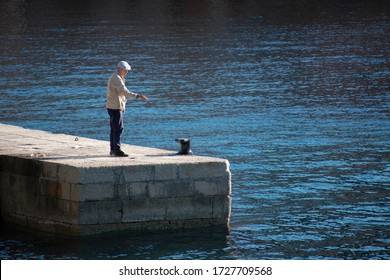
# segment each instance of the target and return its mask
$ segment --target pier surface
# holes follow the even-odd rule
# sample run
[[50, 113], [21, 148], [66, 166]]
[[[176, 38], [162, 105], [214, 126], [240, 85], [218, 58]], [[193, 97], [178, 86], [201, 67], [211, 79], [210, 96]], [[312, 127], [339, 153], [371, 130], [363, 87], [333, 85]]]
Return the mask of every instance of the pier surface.
[[230, 219], [231, 199], [231, 177], [228, 160], [192, 155], [179, 155], [174, 151], [128, 145], [121, 146], [130, 156], [126, 158], [109, 157], [109, 142], [63, 134], [55, 134], [43, 131], [26, 129], [15, 126], [0, 124], [0, 177], [1, 217], [3, 221], [50, 232], [56, 232], [71, 235], [85, 235], [118, 230], [156, 230], [198, 227], [212, 225], [227, 225]]

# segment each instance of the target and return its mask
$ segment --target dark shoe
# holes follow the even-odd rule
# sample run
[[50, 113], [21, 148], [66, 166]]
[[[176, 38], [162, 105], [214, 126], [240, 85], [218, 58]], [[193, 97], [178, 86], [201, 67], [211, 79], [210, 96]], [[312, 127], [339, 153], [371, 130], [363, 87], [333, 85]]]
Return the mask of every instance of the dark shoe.
[[117, 151], [110, 151], [110, 156], [117, 157], [128, 157], [128, 155], [121, 150]]

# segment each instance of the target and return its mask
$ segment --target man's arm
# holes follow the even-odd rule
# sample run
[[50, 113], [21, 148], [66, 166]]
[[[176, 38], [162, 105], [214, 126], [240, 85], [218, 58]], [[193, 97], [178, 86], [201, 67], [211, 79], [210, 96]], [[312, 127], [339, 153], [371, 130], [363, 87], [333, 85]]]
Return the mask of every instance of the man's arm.
[[135, 98], [144, 101], [148, 100], [149, 99], [145, 96], [141, 94], [134, 93], [129, 91], [125, 85], [125, 84], [122, 79], [119, 78], [119, 75], [115, 81], [114, 80], [115, 85], [114, 85], [117, 90], [118, 93], [123, 95], [128, 98]]

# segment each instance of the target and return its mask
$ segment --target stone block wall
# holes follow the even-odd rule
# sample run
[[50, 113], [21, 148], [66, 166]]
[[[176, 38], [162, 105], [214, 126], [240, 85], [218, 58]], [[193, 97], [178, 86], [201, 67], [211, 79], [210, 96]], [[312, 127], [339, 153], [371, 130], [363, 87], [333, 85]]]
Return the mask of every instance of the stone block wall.
[[188, 160], [151, 162], [143, 162], [117, 165], [99, 164], [85, 166], [47, 159], [3, 154], [0, 158], [0, 178], [1, 216], [4, 221], [42, 230], [73, 235], [84, 235], [122, 229], [139, 230], [155, 230], [214, 225], [227, 225], [230, 219], [231, 199], [231, 178], [228, 161], [219, 159]]

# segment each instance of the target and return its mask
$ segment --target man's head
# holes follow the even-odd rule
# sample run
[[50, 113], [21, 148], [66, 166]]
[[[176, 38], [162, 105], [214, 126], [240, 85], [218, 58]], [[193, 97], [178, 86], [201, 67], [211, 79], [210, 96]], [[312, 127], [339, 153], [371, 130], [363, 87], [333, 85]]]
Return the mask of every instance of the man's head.
[[130, 69], [131, 71], [131, 66], [125, 61], [120, 61], [117, 66], [117, 68], [119, 72], [122, 75], [120, 76], [125, 76], [127, 74]]

